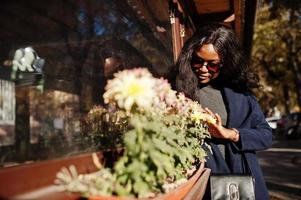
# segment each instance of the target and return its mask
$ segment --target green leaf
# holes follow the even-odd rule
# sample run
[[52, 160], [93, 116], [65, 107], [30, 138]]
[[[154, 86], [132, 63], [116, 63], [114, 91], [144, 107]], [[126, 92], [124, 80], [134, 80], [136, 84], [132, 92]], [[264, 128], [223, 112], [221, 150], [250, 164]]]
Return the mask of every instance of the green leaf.
[[135, 145], [137, 141], [137, 135], [136, 130], [132, 130], [128, 131], [126, 134], [125, 132], [124, 138], [124, 142], [127, 147], [131, 147], [135, 146]]
[[118, 196], [130, 196], [132, 188], [131, 182], [129, 182], [124, 186], [122, 185], [117, 183], [115, 187], [115, 190]]
[[160, 140], [156, 138], [152, 138], [153, 142], [153, 143], [156, 147], [159, 150], [166, 154], [171, 155], [174, 153], [174, 148], [173, 148], [163, 140]]
[[149, 185], [140, 178], [136, 178], [138, 179], [135, 179], [135, 181], [133, 185], [133, 190], [134, 188], [135, 193], [137, 193], [139, 198], [147, 197], [147, 195], [150, 191], [150, 189]]

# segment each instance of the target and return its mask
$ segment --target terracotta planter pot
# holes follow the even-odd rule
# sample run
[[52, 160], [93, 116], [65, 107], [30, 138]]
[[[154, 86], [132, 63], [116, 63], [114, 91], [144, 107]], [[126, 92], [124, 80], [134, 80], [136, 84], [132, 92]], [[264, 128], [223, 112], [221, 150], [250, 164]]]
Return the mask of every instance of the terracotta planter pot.
[[[203, 162], [199, 168], [189, 180], [173, 190], [167, 193], [162, 195], [158, 195], [157, 197], [153, 198], [148, 198], [149, 200], [153, 199], [160, 200], [180, 200], [185, 198], [185, 197], [190, 191], [193, 187], [196, 182], [200, 179], [200, 177], [204, 171], [204, 164]], [[135, 198], [128, 197], [108, 196], [93, 196], [88, 198], [90, 199], [88, 200], [138, 200]], [[207, 182], [207, 180], [205, 177], [204, 182], [205, 182], [203, 186], [206, 186]]]

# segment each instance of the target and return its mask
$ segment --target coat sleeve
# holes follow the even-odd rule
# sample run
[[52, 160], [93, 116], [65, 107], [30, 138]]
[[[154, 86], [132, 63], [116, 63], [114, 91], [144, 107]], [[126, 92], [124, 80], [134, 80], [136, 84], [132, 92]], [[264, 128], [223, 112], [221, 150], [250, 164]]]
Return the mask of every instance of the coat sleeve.
[[248, 120], [245, 121], [247, 122], [236, 129], [240, 132], [240, 138], [238, 142], [237, 143], [233, 143], [234, 147], [239, 151], [257, 151], [264, 150], [270, 147], [272, 143], [272, 131], [265, 119], [265, 117], [257, 101], [254, 96], [249, 96], [249, 102], [251, 106], [251, 112]]

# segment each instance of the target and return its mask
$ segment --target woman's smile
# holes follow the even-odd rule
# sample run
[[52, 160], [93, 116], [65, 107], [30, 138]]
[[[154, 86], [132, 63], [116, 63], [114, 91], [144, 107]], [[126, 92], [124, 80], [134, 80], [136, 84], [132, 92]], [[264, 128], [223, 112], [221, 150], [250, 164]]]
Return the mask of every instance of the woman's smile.
[[[217, 77], [219, 75], [219, 71], [212, 73], [212, 72], [208, 70], [208, 65], [212, 65], [220, 63], [220, 58], [218, 54], [215, 50], [213, 44], [205, 44], [197, 50], [196, 51], [194, 56], [194, 60], [192, 60], [192, 64], [191, 65], [197, 76], [200, 82], [201, 83], [205, 84], [209, 82], [213, 79]], [[193, 61], [197, 60], [196, 61], [196, 62]]]
[[208, 80], [206, 79], [210, 80], [212, 76], [211, 74], [207, 73], [198, 72], [198, 78], [201, 80]]

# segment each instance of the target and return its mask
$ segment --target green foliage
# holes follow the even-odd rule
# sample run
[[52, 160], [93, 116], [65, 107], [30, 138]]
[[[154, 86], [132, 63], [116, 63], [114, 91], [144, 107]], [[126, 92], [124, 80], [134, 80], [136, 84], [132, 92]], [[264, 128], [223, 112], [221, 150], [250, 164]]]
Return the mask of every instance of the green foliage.
[[[94, 174], [91, 174], [78, 178], [64, 169], [58, 173], [57, 177], [61, 184], [64, 184], [69, 191], [80, 192], [83, 196], [96, 195], [110, 195], [115, 194], [121, 196], [127, 196], [148, 197], [155, 193], [163, 193], [167, 190], [166, 184], [170, 183], [179, 183], [191, 176], [187, 171], [194, 169], [205, 159], [206, 154], [202, 147], [204, 139], [209, 136], [207, 124], [192, 124], [189, 118], [184, 118], [174, 114], [162, 114], [149, 112], [137, 113], [132, 114], [130, 118], [125, 117], [117, 118], [121, 121], [116, 120], [117, 114], [115, 113], [108, 117], [108, 111], [99, 107], [89, 114], [90, 134], [97, 134], [94, 139], [99, 142], [103, 143], [102, 139], [106, 138], [104, 142], [108, 142], [108, 137], [113, 137], [112, 133], [117, 130], [120, 136], [124, 130], [123, 138], [124, 152], [112, 169], [104, 168]], [[103, 129], [109, 121], [113, 127], [104, 132]], [[177, 184], [171, 185], [176, 188]]]
[[61, 171], [57, 173], [57, 177], [56, 182], [58, 184], [64, 185], [68, 191], [73, 192], [79, 192], [83, 195], [81, 196], [87, 197], [93, 195], [108, 195], [112, 194], [113, 190], [112, 184], [113, 186], [117, 178], [112, 173], [110, 169], [103, 169], [94, 173], [83, 176], [82, 175], [78, 175], [76, 169], [72, 164], [68, 169], [66, 168], [61, 169]]
[[291, 5], [278, 1], [273, 1], [273, 4], [263, 3], [263, 6], [258, 10], [253, 40], [253, 47], [252, 56], [253, 66], [260, 74], [262, 81], [262, 85], [266, 88], [258, 92], [263, 108], [269, 108], [277, 105], [280, 106], [282, 111], [288, 111], [290, 107], [301, 106], [300, 101], [297, 97], [300, 96], [300, 86], [301, 72], [300, 68], [301, 54], [301, 22], [300, 18], [301, 2], [296, 2]]
[[125, 152], [122, 158], [116, 164], [114, 169], [117, 176], [117, 183], [116, 193], [119, 195], [129, 195], [133, 194], [139, 197], [147, 197], [152, 192], [163, 192], [163, 186], [167, 179], [175, 181], [186, 177], [183, 172], [203, 160], [206, 154], [201, 147], [203, 139], [209, 136], [206, 128], [201, 125], [197, 127], [191, 127], [188, 132], [185, 131], [189, 124], [187, 121], [183, 121], [175, 115], [167, 116], [150, 113], [143, 114], [137, 113], [130, 118], [130, 123], [134, 128], [126, 133], [124, 137]]

